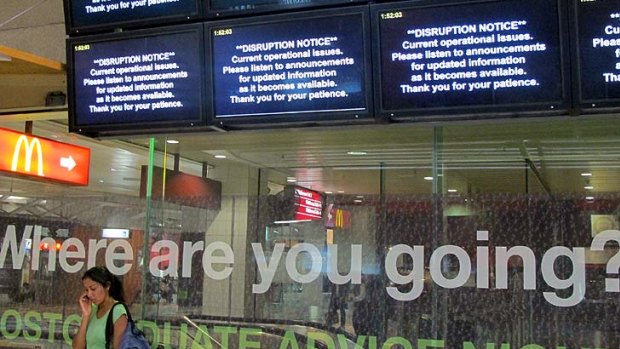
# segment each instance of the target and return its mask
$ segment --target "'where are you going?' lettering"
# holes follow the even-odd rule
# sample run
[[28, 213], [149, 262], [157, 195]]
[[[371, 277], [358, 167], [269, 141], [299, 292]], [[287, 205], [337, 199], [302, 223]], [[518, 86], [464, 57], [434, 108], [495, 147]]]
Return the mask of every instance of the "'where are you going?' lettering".
[[[526, 246], [495, 246], [492, 251], [484, 244], [488, 242], [490, 232], [480, 229], [476, 233], [477, 241], [476, 254], [473, 258], [462, 247], [454, 245], [442, 245], [431, 251], [429, 260], [424, 257], [429, 251], [422, 245], [394, 245], [388, 250], [383, 263], [387, 278], [396, 285], [413, 285], [409, 291], [402, 291], [396, 286], [385, 287], [388, 296], [399, 301], [409, 301], [419, 298], [426, 286], [423, 276], [427, 267], [432, 282], [443, 288], [450, 289], [464, 287], [471, 278], [475, 279], [475, 287], [481, 289], [491, 289], [490, 263], [495, 263], [494, 283], [495, 289], [507, 289], [509, 281], [509, 259], [516, 258], [523, 262], [523, 290], [538, 290], [537, 279], [539, 272], [546, 284], [557, 291], [542, 292], [546, 301], [557, 307], [569, 307], [579, 304], [585, 297], [587, 280], [586, 275], [585, 247], [554, 246], [547, 249], [539, 261], [532, 249]], [[350, 270], [342, 274], [337, 269], [339, 246], [335, 244], [320, 248], [310, 243], [298, 243], [285, 252], [285, 243], [276, 243], [270, 251], [266, 251], [261, 243], [251, 243], [258, 274], [257, 282], [252, 285], [252, 293], [259, 294], [268, 292], [278, 268], [284, 268], [287, 274], [293, 281], [304, 284], [314, 282], [324, 273], [333, 284], [360, 284], [362, 280], [362, 256], [365, 248], [360, 244], [350, 244]], [[232, 247], [223, 241], [216, 241], [211, 243], [183, 241], [182, 246], [171, 240], [160, 240], [151, 245], [151, 252], [161, 252], [148, 262], [148, 270], [152, 275], [189, 278], [195, 273], [203, 273], [208, 278], [215, 280], [228, 279], [234, 271], [235, 257]], [[111, 241], [91, 239], [84, 242], [74, 237], [64, 240], [59, 250], [50, 249], [47, 257], [49, 270], [54, 271], [58, 265], [66, 273], [78, 273], [95, 265], [98, 252], [104, 253], [106, 266], [116, 275], [127, 274], [137, 264], [133, 248], [127, 240], [117, 239]], [[16, 227], [9, 224], [0, 248], [0, 265], [5, 265], [7, 258], [11, 258], [12, 269], [22, 269], [26, 258], [26, 244], [31, 240], [34, 247], [42, 243], [55, 244], [53, 238], [41, 236], [41, 226], [26, 226], [19, 239]], [[598, 253], [604, 253], [608, 243], [620, 243], [620, 230], [608, 230], [595, 235], [589, 249]], [[445, 275], [442, 266], [446, 257], [458, 260], [458, 269], [455, 275]], [[607, 274], [618, 273], [620, 266], [620, 251], [607, 261]], [[604, 292], [620, 292], [620, 278], [607, 278]], [[572, 266], [570, 273], [557, 274], [554, 265], [558, 260], [565, 260]], [[405, 272], [399, 269], [399, 259], [406, 256], [413, 261], [411, 271]], [[42, 257], [38, 249], [33, 249], [29, 265], [36, 270]], [[192, 270], [192, 259], [196, 253], [202, 256], [202, 270]], [[307, 267], [299, 268], [298, 259], [305, 259]], [[160, 254], [164, 248], [168, 253]]]

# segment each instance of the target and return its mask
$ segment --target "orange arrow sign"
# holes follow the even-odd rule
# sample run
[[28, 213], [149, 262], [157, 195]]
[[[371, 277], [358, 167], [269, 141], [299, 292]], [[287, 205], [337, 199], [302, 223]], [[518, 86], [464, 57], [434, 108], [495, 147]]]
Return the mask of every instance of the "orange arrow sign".
[[9, 172], [36, 178], [52, 180], [77, 185], [88, 185], [90, 158], [90, 149], [83, 147], [34, 136], [6, 129], [0, 128], [0, 171]]

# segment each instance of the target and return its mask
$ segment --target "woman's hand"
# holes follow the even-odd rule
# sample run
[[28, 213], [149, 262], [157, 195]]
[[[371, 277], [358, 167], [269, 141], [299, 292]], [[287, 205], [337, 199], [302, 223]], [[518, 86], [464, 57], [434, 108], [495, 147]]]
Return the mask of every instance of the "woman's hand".
[[82, 311], [82, 314], [83, 318], [90, 318], [90, 315], [92, 311], [92, 302], [88, 297], [86, 292], [80, 296], [79, 300], [79, 304]]
[[92, 310], [92, 302], [89, 298], [86, 292], [82, 293], [78, 299], [78, 303], [82, 311], [82, 316], [81, 323], [79, 329], [77, 333], [73, 338], [72, 343], [72, 349], [86, 349], [86, 335], [88, 324]]

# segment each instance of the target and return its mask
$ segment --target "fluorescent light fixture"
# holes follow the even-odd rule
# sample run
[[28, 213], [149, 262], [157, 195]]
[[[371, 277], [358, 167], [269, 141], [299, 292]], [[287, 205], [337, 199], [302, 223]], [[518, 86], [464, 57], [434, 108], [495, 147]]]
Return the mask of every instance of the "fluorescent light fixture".
[[592, 196], [586, 196], [585, 199], [590, 201], [594, 200], [594, 197]]
[[431, 181], [433, 180], [433, 177], [431, 176], [426, 176], [425, 175], [424, 180]]
[[346, 192], [343, 190], [340, 190], [336, 191], [340, 194], [342, 194]]
[[105, 238], [129, 238], [129, 229], [108, 228], [104, 228], [103, 230], [102, 228], [102, 237]]
[[8, 196], [7, 198], [6, 196], [6, 201], [18, 203], [23, 203], [23, 204], [27, 203], [27, 199], [26, 197], [18, 196]]
[[456, 193], [457, 191], [457, 189], [448, 189], [447, 191], [451, 193]]
[[295, 177], [287, 177], [287, 182], [292, 183], [296, 182], [297, 181]]
[[365, 198], [364, 197], [363, 195], [357, 195], [356, 198], [361, 199]]
[[283, 224], [298, 223], [305, 222], [309, 222], [312, 220], [285, 220], [283, 221], [275, 221], [272, 223], [277, 224]]
[[355, 199], [354, 202], [357, 203], [361, 203], [364, 201], [360, 199]]
[[110, 169], [112, 172], [116, 172], [118, 170], [116, 168], [112, 168]]
[[167, 138], [166, 143], [171, 144], [179, 144], [179, 141], [174, 139], [168, 139]]
[[348, 151], [347, 153], [348, 155], [359, 156], [367, 155], [368, 153], [365, 151]]
[[218, 154], [218, 155], [213, 156], [218, 159], [225, 159], [227, 158], [226, 155], [222, 155]]
[[581, 172], [581, 176], [588, 177], [592, 176], [592, 173], [586, 172], [582, 173]]
[[589, 185], [585, 186], [584, 185], [584, 189], [589, 190], [593, 190], [594, 188], [593, 186]]
[[331, 191], [325, 191], [325, 194], [333, 194], [333, 192]]

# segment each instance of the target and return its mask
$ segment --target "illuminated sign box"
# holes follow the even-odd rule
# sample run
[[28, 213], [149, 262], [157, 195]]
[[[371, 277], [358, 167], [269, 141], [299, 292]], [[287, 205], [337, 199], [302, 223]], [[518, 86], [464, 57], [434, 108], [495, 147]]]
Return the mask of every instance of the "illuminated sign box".
[[519, 0], [474, 2], [412, 1], [371, 6], [371, 17], [374, 21], [373, 42], [377, 44], [376, 57], [375, 102], [377, 113], [386, 118], [410, 120], [428, 116], [455, 118], [466, 116], [490, 115], [549, 114], [567, 113], [570, 93], [567, 71], [568, 60], [564, 59], [562, 43], [566, 38], [566, 8], [558, 1]]
[[66, 32], [74, 34], [116, 29], [121, 28], [146, 27], [194, 20], [202, 17], [202, 0], [64, 0]]
[[298, 186], [286, 186], [283, 191], [277, 194], [273, 203], [273, 214], [272, 218], [274, 223], [279, 224], [313, 221], [323, 220], [323, 195], [319, 192], [308, 189]]
[[105, 238], [122, 238], [126, 239], [129, 238], [129, 229], [111, 228], [105, 228], [103, 229], [102, 230], [102, 237]]
[[213, 87], [213, 105], [209, 113], [209, 124], [218, 126], [237, 125], [280, 124], [307, 122], [334, 122], [350, 120], [362, 120], [370, 117], [371, 104], [369, 31], [367, 7], [351, 7], [330, 11], [314, 11], [284, 15], [213, 22], [206, 24], [208, 60], [207, 85]]
[[315, 191], [313, 191], [300, 187], [292, 187], [293, 195], [295, 202], [295, 211], [294, 220], [317, 220], [322, 219], [322, 204], [323, 198], [321, 194]]
[[620, 3], [616, 1], [593, 1], [587, 2], [574, 0], [575, 21], [574, 19], [577, 40], [575, 58], [578, 63], [575, 76], [577, 80], [574, 84], [577, 88], [578, 103], [582, 109], [590, 111], [607, 111], [620, 107], [620, 45], [618, 32], [620, 27]]
[[202, 25], [197, 24], [149, 30], [118, 33], [70, 39], [67, 44], [68, 58], [69, 125], [71, 131], [90, 135], [159, 132], [201, 127], [206, 125], [203, 109], [204, 80], [203, 75], [204, 58]]
[[313, 7], [337, 5], [342, 4], [361, 3], [367, 1], [361, 0], [306, 0], [302, 1], [294, 0], [207, 0], [207, 15], [210, 17], [218, 17], [234, 15], [290, 10]]
[[40, 137], [29, 135], [6, 129], [0, 129], [0, 149], [2, 149], [2, 156], [0, 160], [0, 171], [11, 174], [26, 176], [33, 179], [54, 181], [76, 185], [88, 185], [90, 160], [90, 149]]

